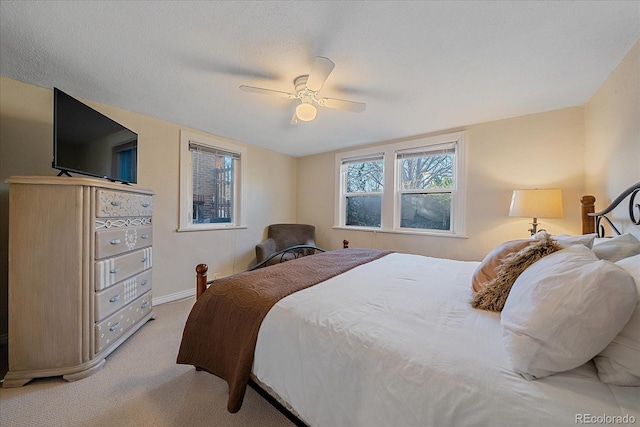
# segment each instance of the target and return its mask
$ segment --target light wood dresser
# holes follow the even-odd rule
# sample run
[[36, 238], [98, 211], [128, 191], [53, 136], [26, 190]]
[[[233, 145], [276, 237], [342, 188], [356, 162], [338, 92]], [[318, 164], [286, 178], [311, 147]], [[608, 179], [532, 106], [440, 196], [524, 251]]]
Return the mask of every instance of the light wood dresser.
[[9, 184], [9, 332], [8, 336], [9, 370], [4, 379], [3, 387], [19, 387], [37, 377], [60, 376], [69, 381], [81, 379], [98, 371], [103, 365], [107, 356], [155, 315], [152, 310], [152, 231], [153, 193], [148, 190], [98, 179], [69, 177], [35, 177], [12, 177], [7, 180]]

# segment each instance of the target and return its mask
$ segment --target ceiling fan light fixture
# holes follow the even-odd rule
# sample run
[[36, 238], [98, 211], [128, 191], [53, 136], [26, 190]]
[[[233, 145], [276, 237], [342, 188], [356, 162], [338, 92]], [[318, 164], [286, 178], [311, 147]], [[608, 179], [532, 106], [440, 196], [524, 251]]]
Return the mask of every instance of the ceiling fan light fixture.
[[298, 118], [303, 121], [310, 121], [314, 120], [317, 114], [317, 110], [315, 106], [309, 103], [300, 103], [296, 108], [296, 114]]
[[316, 118], [318, 105], [334, 109], [359, 113], [365, 110], [366, 105], [363, 103], [324, 97], [319, 98], [319, 92], [336, 65], [330, 59], [323, 57], [315, 57], [311, 71], [308, 75], [300, 75], [294, 79], [295, 93], [250, 86], [241, 85], [240, 89], [246, 92], [284, 97], [291, 100], [295, 100], [299, 102], [292, 117], [291, 124], [296, 124], [302, 121], [309, 122]]

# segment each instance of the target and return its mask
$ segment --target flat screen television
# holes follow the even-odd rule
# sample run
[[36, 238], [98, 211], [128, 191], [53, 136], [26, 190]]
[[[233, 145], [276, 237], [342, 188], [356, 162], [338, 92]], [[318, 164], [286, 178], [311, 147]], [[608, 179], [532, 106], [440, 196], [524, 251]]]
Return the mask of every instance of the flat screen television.
[[132, 183], [137, 183], [137, 134], [71, 96], [54, 87], [54, 128], [53, 133], [54, 139], [53, 168], [58, 169], [61, 175], [71, 172], [108, 179], [115, 182]]

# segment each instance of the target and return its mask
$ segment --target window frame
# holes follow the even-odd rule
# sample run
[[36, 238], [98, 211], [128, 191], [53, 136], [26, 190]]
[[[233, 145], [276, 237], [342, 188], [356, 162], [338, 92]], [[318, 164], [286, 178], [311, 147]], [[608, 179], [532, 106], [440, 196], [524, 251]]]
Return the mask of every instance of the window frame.
[[[385, 170], [384, 153], [376, 153], [371, 155], [346, 158], [343, 158], [341, 162], [341, 168], [340, 173], [343, 184], [342, 201], [344, 208], [342, 211], [343, 218], [342, 220], [346, 227], [360, 227], [368, 229], [378, 229], [381, 227], [373, 226], [358, 226], [346, 225], [347, 217], [346, 208], [350, 197], [380, 196], [381, 200], [381, 224], [382, 222], [382, 210], [384, 194], [384, 184], [385, 180], [384, 178]], [[348, 166], [351, 164], [356, 164], [362, 162], [366, 162], [368, 161], [382, 161], [383, 173], [383, 187], [382, 191], [356, 192], [347, 192], [347, 186]]]
[[[342, 152], [335, 154], [335, 169], [337, 177], [335, 188], [334, 228], [339, 229], [404, 234], [429, 235], [466, 238], [466, 147], [467, 131], [462, 131], [435, 136], [412, 138], [367, 148]], [[428, 151], [431, 146], [435, 152], [440, 147], [449, 143], [454, 144], [455, 150], [453, 165], [454, 184], [451, 190], [451, 230], [423, 229], [400, 227], [401, 219], [402, 172], [400, 169], [398, 155], [404, 153], [421, 150]], [[382, 153], [383, 157], [384, 178], [382, 199], [381, 222], [381, 227], [346, 226], [346, 199], [345, 194], [346, 188], [345, 175], [342, 170], [343, 162], [353, 159], [370, 157]]]
[[[233, 141], [219, 137], [207, 136], [188, 131], [180, 130], [180, 192], [179, 223], [178, 232], [191, 231], [223, 230], [247, 228], [246, 211], [246, 190], [247, 148]], [[233, 187], [233, 199], [232, 218], [231, 222], [211, 223], [193, 223], [193, 157], [189, 147], [191, 143], [212, 149], [231, 153], [240, 157], [234, 160]]]
[[[454, 206], [454, 193], [457, 187], [458, 177], [457, 175], [458, 167], [456, 160], [458, 155], [457, 150], [457, 141], [441, 143], [435, 143], [425, 146], [413, 147], [409, 149], [395, 151], [396, 181], [395, 206], [394, 229], [405, 231], [415, 231], [419, 232], [424, 231], [441, 233], [442, 232], [453, 232], [457, 218], [456, 218]], [[401, 163], [405, 156], [413, 154], [426, 154], [434, 156], [439, 155], [438, 151], [453, 150], [454, 158], [452, 165], [453, 186], [449, 188], [413, 189], [403, 189], [403, 171]], [[410, 227], [402, 227], [402, 196], [406, 194], [451, 194], [450, 217], [450, 230], [425, 229]]]

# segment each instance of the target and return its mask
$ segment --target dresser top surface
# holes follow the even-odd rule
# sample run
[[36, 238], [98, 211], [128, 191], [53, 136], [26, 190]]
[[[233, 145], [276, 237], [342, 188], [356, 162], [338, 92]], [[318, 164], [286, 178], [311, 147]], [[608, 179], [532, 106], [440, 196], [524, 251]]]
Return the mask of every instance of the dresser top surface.
[[151, 195], [155, 194], [151, 190], [139, 187], [136, 185], [123, 184], [102, 179], [82, 177], [48, 176], [10, 176], [5, 182], [9, 184], [53, 185], [92, 186], [90, 187], [104, 188], [114, 190], [147, 194]]

